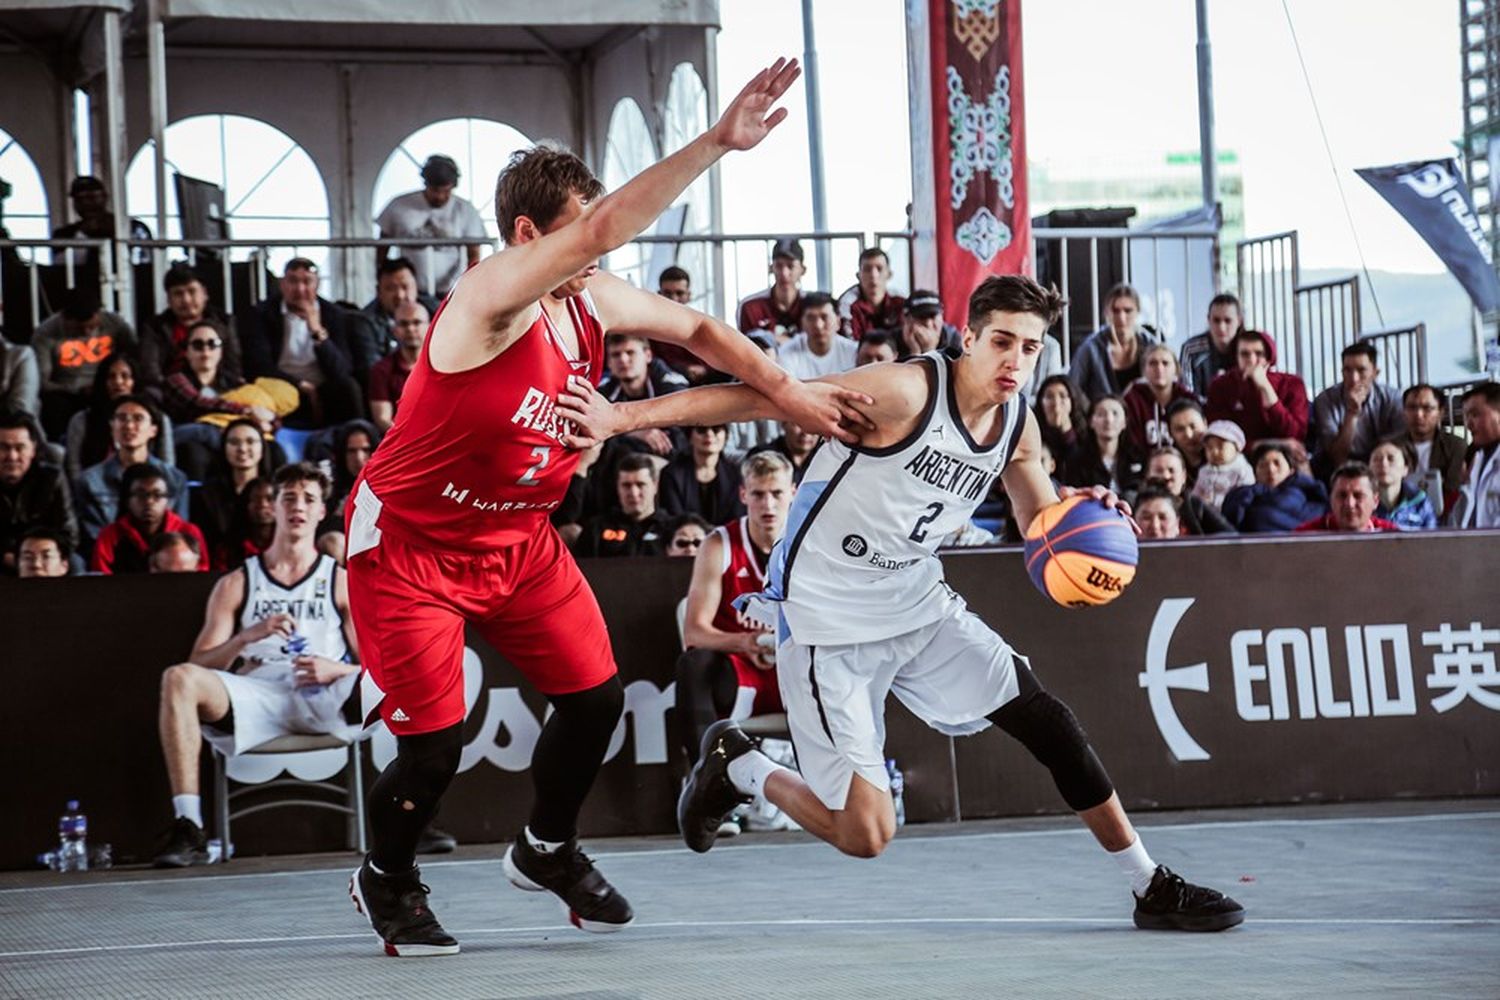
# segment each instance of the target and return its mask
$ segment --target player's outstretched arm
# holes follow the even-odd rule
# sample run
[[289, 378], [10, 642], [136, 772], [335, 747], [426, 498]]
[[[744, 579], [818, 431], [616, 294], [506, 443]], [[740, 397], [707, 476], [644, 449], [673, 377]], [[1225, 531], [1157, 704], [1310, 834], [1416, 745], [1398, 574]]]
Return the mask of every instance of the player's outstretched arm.
[[[770, 398], [745, 385], [718, 385], [690, 389], [651, 399], [617, 404], [607, 402], [584, 380], [574, 378], [569, 389], [556, 400], [559, 414], [575, 424], [575, 433], [564, 441], [571, 447], [585, 447], [619, 434], [646, 428], [719, 424], [762, 419], [797, 421], [780, 399]], [[888, 363], [871, 365], [804, 383], [808, 388], [821, 387], [858, 416], [858, 422], [838, 427], [836, 436], [847, 442], [877, 446], [904, 436], [924, 409], [928, 388], [926, 375], [918, 365]]]
[[1038, 424], [1033, 413], [1027, 409], [1025, 413], [1026, 423], [1016, 449], [1001, 476], [1017, 525], [1024, 535], [1036, 514], [1043, 508], [1075, 495], [1090, 495], [1107, 506], [1117, 508], [1129, 518], [1131, 512], [1130, 507], [1110, 490], [1097, 486], [1085, 488], [1063, 487], [1056, 489], [1041, 462], [1041, 440]]
[[509, 329], [525, 311], [543, 296], [646, 229], [695, 179], [727, 152], [754, 148], [787, 114], [786, 109], [773, 106], [801, 73], [796, 60], [779, 59], [750, 80], [711, 128], [681, 149], [653, 165], [620, 188], [591, 205], [573, 222], [539, 238], [511, 246], [479, 263], [461, 287], [476, 289], [462, 293], [463, 311], [485, 320], [486, 328], [500, 332]]

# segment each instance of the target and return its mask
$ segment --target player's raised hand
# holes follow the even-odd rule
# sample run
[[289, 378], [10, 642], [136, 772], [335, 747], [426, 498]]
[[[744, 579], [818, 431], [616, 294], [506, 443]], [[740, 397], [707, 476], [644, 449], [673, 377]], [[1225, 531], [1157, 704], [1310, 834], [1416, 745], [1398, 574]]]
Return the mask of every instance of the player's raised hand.
[[860, 437], [859, 430], [873, 430], [876, 426], [855, 404], [870, 406], [875, 401], [865, 393], [831, 383], [814, 381], [794, 383], [779, 402], [787, 417], [807, 432], [826, 437], [835, 437], [849, 444], [859, 443]]
[[561, 442], [567, 448], [583, 450], [600, 444], [624, 429], [614, 406], [600, 394], [588, 380], [574, 376], [569, 378], [568, 387], [557, 397], [556, 406], [559, 416], [570, 422], [572, 429], [561, 436]]
[[723, 148], [733, 150], [748, 150], [756, 145], [788, 115], [786, 108], [773, 108], [774, 104], [800, 75], [801, 70], [796, 59], [778, 58], [776, 62], [753, 77], [728, 106], [710, 132], [711, 138]]

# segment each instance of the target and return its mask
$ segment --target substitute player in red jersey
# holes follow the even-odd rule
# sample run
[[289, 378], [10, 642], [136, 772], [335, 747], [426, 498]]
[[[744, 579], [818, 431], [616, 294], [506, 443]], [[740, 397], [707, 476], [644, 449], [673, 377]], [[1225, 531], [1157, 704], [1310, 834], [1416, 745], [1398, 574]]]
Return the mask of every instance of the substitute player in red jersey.
[[775, 671], [774, 634], [746, 620], [731, 603], [740, 595], [758, 593], [765, 588], [771, 549], [784, 533], [795, 488], [791, 462], [778, 452], [763, 451], [750, 455], [742, 464], [741, 498], [749, 513], [716, 529], [708, 536], [698, 554], [688, 592], [683, 632], [686, 649], [675, 665], [677, 738], [690, 767], [696, 763], [703, 735], [716, 720], [730, 717], [742, 698], [754, 699], [748, 710], [755, 715], [784, 712]]
[[584, 163], [567, 151], [543, 145], [515, 154], [496, 185], [497, 218], [506, 247], [467, 272], [435, 315], [392, 428], [363, 471], [346, 511], [351, 607], [369, 677], [383, 693], [378, 711], [397, 738], [398, 754], [372, 788], [369, 805], [373, 850], [351, 880], [350, 893], [392, 955], [452, 954], [459, 948], [432, 914], [414, 862], [414, 848], [460, 763], [464, 702], [461, 666], [465, 625], [471, 624], [545, 695], [554, 710], [539, 736], [531, 764], [537, 794], [529, 821], [505, 857], [505, 873], [521, 889], [552, 891], [564, 900], [574, 924], [592, 932], [618, 930], [632, 921], [632, 909], [577, 848], [576, 819], [622, 711], [623, 695], [599, 606], [547, 517], [563, 497], [579, 456], [560, 443], [566, 430], [553, 401], [574, 379], [592, 386], [604, 372], [604, 331], [639, 332], [686, 347], [707, 363], [776, 398], [809, 430], [838, 435], [862, 395], [824, 385], [803, 385], [780, 372], [748, 339], [712, 319], [597, 270], [597, 259], [639, 234], [724, 152], [753, 148], [787, 113], [771, 107], [800, 73], [795, 63], [780, 60], [750, 81], [711, 129], [607, 197]]

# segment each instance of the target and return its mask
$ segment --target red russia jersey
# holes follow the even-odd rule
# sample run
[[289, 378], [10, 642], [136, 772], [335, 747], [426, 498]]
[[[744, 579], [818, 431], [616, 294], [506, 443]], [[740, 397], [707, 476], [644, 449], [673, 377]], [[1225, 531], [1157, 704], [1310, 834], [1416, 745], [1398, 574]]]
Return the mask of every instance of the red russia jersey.
[[377, 523], [416, 544], [456, 550], [481, 551], [515, 544], [534, 534], [563, 499], [580, 454], [560, 444], [565, 422], [556, 415], [555, 400], [573, 374], [597, 384], [602, 374], [603, 328], [587, 290], [564, 303], [578, 336], [580, 356], [574, 358], [543, 309], [528, 329], [498, 356], [476, 368], [454, 374], [435, 371], [427, 350], [447, 302], [433, 316], [427, 341], [404, 387], [395, 422], [360, 475], [382, 505]]
[[[721, 574], [721, 597], [712, 622], [714, 628], [727, 632], [762, 631], [758, 627], [748, 622], [733, 606], [734, 599], [744, 594], [757, 593], [765, 589], [768, 557], [759, 555], [748, 533], [748, 517], [743, 516], [716, 529], [723, 539], [724, 564]], [[729, 654], [742, 681], [760, 675], [772, 677], [774, 686], [774, 672], [758, 670], [747, 658], [737, 654]]]

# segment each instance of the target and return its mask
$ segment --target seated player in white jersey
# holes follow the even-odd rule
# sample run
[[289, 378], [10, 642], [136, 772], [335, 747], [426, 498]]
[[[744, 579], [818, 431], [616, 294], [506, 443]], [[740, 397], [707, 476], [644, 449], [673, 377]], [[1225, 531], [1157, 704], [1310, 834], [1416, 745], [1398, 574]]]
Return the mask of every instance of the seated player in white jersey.
[[230, 756], [287, 734], [357, 733], [359, 713], [344, 708], [357, 694], [359, 668], [356, 641], [349, 614], [346, 575], [330, 556], [318, 552], [315, 536], [332, 485], [328, 477], [309, 462], [284, 466], [274, 475], [276, 533], [268, 550], [218, 580], [209, 596], [204, 623], [187, 662], [168, 667], [162, 677], [159, 726], [176, 816], [155, 866], [180, 867], [209, 862], [199, 790], [199, 755], [203, 738]]
[[[1035, 366], [1045, 332], [1065, 305], [1058, 293], [1020, 275], [987, 278], [971, 296], [962, 354], [954, 361], [934, 352], [903, 363], [875, 364], [824, 379], [871, 397], [858, 444], [825, 441], [808, 465], [761, 599], [778, 624], [777, 676], [802, 775], [771, 762], [732, 721], [717, 722], [705, 734], [698, 763], [678, 804], [679, 825], [690, 848], [709, 850], [723, 818], [741, 803], [761, 794], [817, 836], [852, 856], [875, 857], [897, 829], [883, 753], [885, 696], [891, 692], [932, 727], [950, 735], [971, 734], [993, 724], [1022, 743], [1050, 772], [1063, 797], [1118, 864], [1134, 892], [1136, 926], [1151, 929], [1222, 930], [1242, 922], [1245, 910], [1225, 894], [1191, 884], [1151, 860], [1081, 726], [1067, 706], [1044, 689], [1025, 661], [945, 585], [936, 551], [940, 540], [969, 519], [998, 473], [1024, 530], [1038, 511], [1061, 500], [1040, 463], [1040, 432], [1020, 392]], [[576, 383], [559, 407], [579, 425], [575, 445], [640, 428], [782, 416], [774, 402], [743, 386], [710, 386], [636, 403], [605, 405], [590, 388]], [[1096, 487], [1082, 492], [1127, 510], [1113, 494]]]

